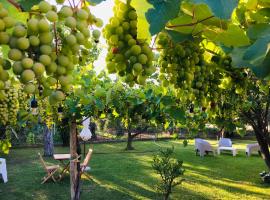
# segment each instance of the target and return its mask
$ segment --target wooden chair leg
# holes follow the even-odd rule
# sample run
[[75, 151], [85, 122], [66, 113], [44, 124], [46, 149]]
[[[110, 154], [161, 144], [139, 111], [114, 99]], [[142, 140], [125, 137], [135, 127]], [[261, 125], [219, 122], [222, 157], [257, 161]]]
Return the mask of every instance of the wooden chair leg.
[[48, 172], [48, 174], [45, 178], [44, 176], [44, 179], [41, 184], [43, 184], [49, 180], [51, 177], [53, 181], [56, 182], [56, 181], [53, 175], [57, 172], [57, 169], [53, 170], [55, 171]]
[[91, 176], [88, 174], [86, 173], [88, 172], [81, 172], [81, 175], [79, 176], [85, 175], [88, 179], [92, 180]]

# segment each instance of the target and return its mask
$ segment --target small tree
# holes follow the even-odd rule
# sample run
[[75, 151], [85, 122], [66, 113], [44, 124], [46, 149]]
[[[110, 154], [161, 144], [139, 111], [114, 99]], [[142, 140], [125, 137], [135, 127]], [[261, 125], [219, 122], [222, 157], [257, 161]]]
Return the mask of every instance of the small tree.
[[160, 175], [161, 179], [162, 179], [157, 188], [158, 192], [162, 194], [164, 198], [164, 200], [168, 200], [169, 199], [169, 195], [172, 193], [172, 189], [176, 186], [181, 184], [184, 180], [179, 178], [184, 174], [184, 169], [182, 168], [183, 162], [183, 161], [173, 158], [174, 150], [173, 146], [172, 148], [168, 148], [164, 150], [161, 149], [158, 155], [154, 155], [152, 167]]

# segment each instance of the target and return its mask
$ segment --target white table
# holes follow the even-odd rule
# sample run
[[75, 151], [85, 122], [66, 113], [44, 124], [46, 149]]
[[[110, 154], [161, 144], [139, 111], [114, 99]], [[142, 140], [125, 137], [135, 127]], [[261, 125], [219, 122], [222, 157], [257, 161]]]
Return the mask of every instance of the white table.
[[5, 184], [8, 180], [7, 175], [6, 163], [6, 160], [2, 158], [0, 158], [0, 174], [1, 174], [4, 181]]
[[217, 152], [220, 156], [220, 151], [223, 150], [231, 151], [234, 157], [235, 155], [236, 157], [237, 151], [237, 149], [232, 147], [219, 147], [217, 148]]

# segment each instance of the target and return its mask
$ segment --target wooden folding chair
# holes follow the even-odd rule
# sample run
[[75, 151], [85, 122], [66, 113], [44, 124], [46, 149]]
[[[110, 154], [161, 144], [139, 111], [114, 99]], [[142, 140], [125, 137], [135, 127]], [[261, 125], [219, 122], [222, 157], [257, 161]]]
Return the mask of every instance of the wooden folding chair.
[[88, 174], [87, 173], [87, 169], [86, 171], [89, 162], [91, 158], [93, 150], [93, 149], [90, 148], [82, 164], [80, 164], [80, 177], [84, 174], [87, 178], [91, 179], [90, 175]]
[[47, 166], [43, 158], [40, 153], [38, 153], [39, 157], [43, 167], [44, 167], [45, 171], [46, 171], [47, 175], [45, 175], [42, 179], [41, 185], [42, 184], [43, 184], [50, 179], [52, 179], [55, 183], [56, 181], [56, 180], [54, 176], [54, 175], [60, 167], [59, 165], [55, 165]]

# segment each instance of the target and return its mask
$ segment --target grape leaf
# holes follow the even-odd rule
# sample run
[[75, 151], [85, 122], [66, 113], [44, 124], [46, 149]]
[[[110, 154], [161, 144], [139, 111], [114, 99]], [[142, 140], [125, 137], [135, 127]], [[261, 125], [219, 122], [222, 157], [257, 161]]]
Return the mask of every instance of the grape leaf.
[[26, 22], [29, 16], [30, 15], [26, 12], [22, 12], [18, 11], [19, 10], [7, 1], [6, 1], [2, 3], [5, 9], [7, 9], [10, 17], [14, 18], [14, 19], [22, 22]]
[[87, 2], [88, 2], [92, 5], [96, 5], [101, 3], [102, 2], [107, 0], [87, 0]]
[[266, 56], [269, 50], [270, 44], [270, 34], [269, 37], [259, 38], [255, 43], [248, 47], [248, 48], [245, 53], [243, 57], [244, 60], [248, 60], [251, 64], [258, 65], [262, 64], [262, 63]]
[[172, 40], [176, 43], [178, 43], [182, 42], [186, 40], [193, 40], [193, 38], [191, 34], [184, 34], [174, 31], [170, 30], [166, 30], [166, 31], [170, 36]]
[[254, 39], [254, 40], [262, 37], [269, 36], [270, 36], [270, 24], [264, 23], [262, 24], [257, 24], [250, 26], [247, 32], [247, 34], [250, 39]]
[[222, 43], [226, 46], [230, 46], [239, 47], [249, 45], [250, 43], [249, 39], [245, 33], [244, 30], [239, 27], [239, 26], [231, 24], [231, 25], [228, 26], [228, 30], [224, 31], [219, 34], [217, 34], [216, 40]]
[[193, 0], [194, 3], [199, 4], [207, 4], [216, 17], [218, 17], [222, 19], [230, 19], [233, 11], [237, 6], [238, 4], [238, 0]]
[[31, 8], [35, 5], [39, 4], [42, 0], [30, 0], [32, 1], [26, 0], [17, 0], [17, 1], [20, 5], [25, 13], [25, 11], [27, 11], [31, 10]]
[[167, 113], [174, 119], [178, 120], [179, 121], [183, 121], [185, 118], [185, 112], [184, 110], [179, 108], [175, 106], [173, 106], [168, 108], [164, 111]]
[[248, 47], [241, 47], [239, 48], [233, 48], [230, 54], [229, 55], [231, 56], [232, 60], [232, 66], [237, 67], [247, 67], [251, 69], [257, 77], [262, 78], [263, 78], [267, 77], [270, 73], [269, 62], [270, 64], [270, 52], [269, 50], [263, 61], [259, 64], [257, 63], [253, 64], [247, 60], [244, 60], [243, 58], [248, 49]]
[[149, 39], [151, 36], [156, 34], [162, 30], [165, 26], [169, 20], [174, 18], [178, 15], [180, 8], [180, 4], [182, 0], [172, 0], [168, 1], [162, 0], [142, 0], [140, 1], [134, 0], [131, 1], [131, 6], [136, 10], [138, 18], [138, 24], [137, 37], [140, 39]]
[[153, 8], [149, 9], [146, 14], [146, 17], [147, 19], [150, 23], [150, 33], [153, 35], [161, 31], [165, 26], [169, 20], [175, 18], [178, 14], [180, 10], [180, 6], [181, 0], [159, 1], [153, 0], [149, 0], [149, 1], [153, 6]]
[[153, 7], [150, 3], [147, 2], [147, 0], [142, 0], [140, 1], [134, 0], [131, 1], [131, 6], [135, 9], [138, 17], [137, 20], [138, 20], [137, 25], [137, 37], [140, 39], [148, 39], [152, 36], [149, 29], [150, 29], [150, 25], [147, 20], [145, 15], [148, 10]]

